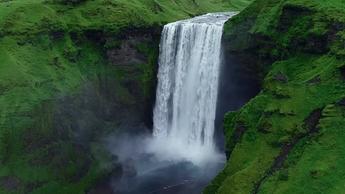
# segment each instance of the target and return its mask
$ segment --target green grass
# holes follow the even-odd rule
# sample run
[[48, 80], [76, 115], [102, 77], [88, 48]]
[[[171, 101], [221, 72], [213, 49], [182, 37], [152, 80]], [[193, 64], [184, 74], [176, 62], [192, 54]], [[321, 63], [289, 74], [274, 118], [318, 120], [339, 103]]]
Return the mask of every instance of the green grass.
[[[142, 100], [146, 100], [150, 97], [153, 84], [153, 76], [157, 58], [157, 49], [158, 43], [141, 42], [138, 48], [148, 59], [148, 64], [137, 64], [126, 68], [121, 66], [111, 65], [105, 60], [102, 47], [80, 35], [79, 40], [72, 40], [70, 33], [65, 33], [61, 38], [56, 39], [47, 34], [39, 35], [23, 40], [16, 36], [7, 36], [0, 40], [1, 50], [0, 57], [2, 62], [0, 66], [2, 70], [0, 74], [1, 91], [0, 100], [1, 112], [0, 127], [0, 177], [17, 177], [22, 183], [15, 193], [28, 193], [27, 189], [34, 185], [31, 192], [35, 194], [60, 193], [83, 193], [87, 190], [112, 169], [112, 165], [102, 166], [110, 159], [98, 158], [99, 151], [91, 153], [86, 150], [79, 150], [69, 138], [74, 129], [64, 129], [62, 136], [54, 126], [55, 111], [58, 107], [56, 100], [65, 96], [77, 96], [85, 83], [92, 82], [96, 84], [101, 84], [99, 79], [106, 79], [111, 83], [116, 83], [109, 89], [108, 93], [115, 93], [116, 101], [125, 105], [132, 106], [136, 104], [138, 99], [132, 95], [123, 83], [128, 79], [138, 83], [140, 91], [136, 91], [143, 95]], [[95, 135], [101, 135], [104, 131], [98, 131]], [[77, 176], [81, 176], [79, 181], [73, 179]], [[10, 192], [6, 190], [2, 193]]]
[[2, 34], [23, 34], [36, 33], [49, 30], [71, 30], [69, 31], [81, 30], [85, 28], [90, 29], [98, 29], [110, 31], [118, 31], [129, 26], [141, 27], [145, 27], [153, 25], [161, 25], [168, 22], [174, 21], [207, 12], [238, 10], [244, 8], [249, 2], [249, 0], [228, 1], [220, 0], [198, 0], [194, 1], [190, 0], [177, 0], [173, 1], [169, 0], [102, 0], [86, 1], [74, 6], [54, 3], [54, 1], [30, 0], [15, 0], [11, 1], [0, 2], [0, 25], [2, 30]]
[[[109, 132], [109, 127], [101, 131], [94, 132], [95, 137], [88, 149], [83, 150], [74, 144], [71, 138], [74, 129], [72, 125], [59, 132], [54, 125], [54, 118], [59, 105], [57, 101], [62, 98], [69, 97], [74, 98], [81, 94], [82, 86], [90, 82], [100, 88], [104, 80], [111, 86], [107, 91], [115, 102], [129, 107], [137, 106], [138, 103], [148, 101], [154, 88], [158, 41], [149, 41], [141, 42], [135, 45], [136, 49], [148, 59], [146, 64], [135, 64], [129, 67], [125, 67], [109, 64], [105, 57], [107, 49], [115, 48], [120, 45], [121, 41], [117, 39], [124, 30], [137, 29], [141, 30], [156, 29], [166, 23], [209, 12], [236, 10], [242, 9], [250, 2], [246, 0], [231, 1], [219, 0], [88, 0], [74, 5], [59, 3], [55, 0], [0, 0], [0, 179], [6, 177], [15, 177], [20, 181], [15, 190], [10, 191], [0, 187], [0, 193], [13, 194], [29, 193], [38, 194], [75, 194], [84, 193], [111, 171], [113, 166], [108, 163], [109, 157], [97, 140], [97, 136]], [[93, 40], [86, 38], [87, 34], [96, 34], [100, 32], [103, 37], [113, 37], [113, 41], [107, 41], [105, 45]], [[127, 80], [138, 85], [139, 98], [133, 96], [126, 85]], [[118, 123], [107, 122], [112, 131]], [[65, 123], [71, 123], [67, 114]]]
[[[342, 62], [332, 57], [325, 56], [318, 58], [311, 56], [302, 56], [293, 59], [276, 63], [268, 75], [264, 83], [264, 91], [256, 97], [238, 112], [234, 115], [230, 115], [226, 117], [227, 127], [227, 141], [229, 146], [232, 145], [231, 149], [232, 153], [220, 180], [223, 183], [212, 183], [218, 185], [217, 193], [250, 193], [253, 189], [256, 182], [265, 174], [280, 151], [280, 147], [285, 143], [298, 134], [305, 134], [304, 121], [312, 111], [325, 106], [336, 102], [345, 96], [345, 87], [343, 82], [340, 77], [337, 67]], [[246, 131], [238, 144], [233, 147], [232, 140], [233, 129], [236, 127], [236, 123], [244, 123]], [[270, 78], [270, 75], [274, 75], [277, 71], [286, 73], [290, 81], [286, 84], [275, 81]], [[262, 193], [283, 193], [276, 184], [276, 181], [267, 185], [268, 191], [263, 190]], [[307, 193], [300, 191], [290, 189], [295, 188], [294, 184], [285, 185], [289, 183], [283, 181], [288, 192], [284, 193]], [[308, 81], [316, 76], [320, 76], [322, 82], [316, 85], [308, 84]], [[343, 142], [337, 140], [337, 144], [332, 144], [337, 149], [341, 149]], [[284, 90], [284, 95], [289, 97], [281, 98], [277, 93]], [[302, 178], [297, 179], [291, 178], [296, 182], [303, 185]], [[318, 150], [314, 150], [310, 148], [308, 154], [316, 154]], [[344, 116], [340, 114], [337, 123], [344, 119]], [[304, 167], [296, 168], [300, 171], [309, 170]], [[327, 155], [318, 160], [324, 159], [327, 166]], [[318, 187], [318, 181], [314, 185], [309, 184], [310, 187]], [[334, 179], [340, 179], [339, 175], [335, 175]], [[270, 190], [273, 185], [276, 190]], [[333, 171], [338, 171], [338, 168], [334, 168]], [[288, 168], [289, 172], [294, 170]], [[329, 153], [331, 156], [336, 153]], [[329, 172], [330, 176], [334, 173]]]
[[[77, 63], [66, 58], [66, 54], [71, 57], [76, 47], [71, 41], [68, 35], [57, 41], [53, 40], [47, 35], [40, 35], [22, 42], [16, 37], [6, 37], [1, 40], [1, 50], [0, 57], [2, 62], [0, 66], [2, 70], [0, 74], [1, 91], [2, 91], [0, 98], [1, 114], [0, 125], [1, 131], [0, 162], [1, 160], [0, 176], [14, 176], [18, 178], [22, 181], [22, 186], [17, 193], [27, 192], [23, 189], [31, 184], [41, 183], [44, 188], [53, 182], [60, 184], [66, 184], [71, 176], [83, 170], [81, 161], [87, 161], [90, 156], [80, 155], [68, 140], [59, 140], [58, 135], [52, 129], [52, 121], [54, 106], [54, 99], [60, 96], [71, 94], [79, 88], [82, 82], [88, 78], [88, 74], [95, 69], [102, 67], [102, 58], [98, 50], [89, 46], [91, 45], [84, 44]], [[85, 185], [78, 190], [82, 191], [90, 185]], [[79, 158], [74, 158], [71, 156], [79, 156]], [[34, 193], [46, 193], [48, 192], [36, 192]], [[60, 191], [55, 188], [56, 192]]]
[[[344, 109], [334, 105], [345, 97], [345, 90], [344, 79], [340, 71], [340, 67], [344, 66], [344, 39], [342, 35], [345, 29], [335, 25], [345, 25], [345, 3], [341, 0], [325, 1], [291, 0], [284, 1], [276, 0], [257, 0], [225, 25], [225, 38], [228, 50], [248, 53], [258, 61], [257, 65], [263, 74], [262, 91], [239, 111], [227, 114], [225, 118], [227, 149], [230, 154], [226, 167], [204, 192], [207, 193], [222, 193], [226, 194], [239, 193], [253, 193], [254, 189], [262, 178], [267, 176], [259, 186], [258, 193], [341, 193], [344, 185], [344, 168], [341, 164], [344, 158], [342, 151], [345, 144], [341, 141], [344, 117]], [[271, 166], [281, 151], [283, 146], [298, 136], [303, 136], [288, 154], [282, 168], [270, 173]], [[317, 134], [309, 135], [305, 122], [311, 113], [318, 109], [323, 109], [322, 116], [319, 126], [320, 130]], [[243, 135], [239, 137], [238, 130], [245, 128]]]
[[[262, 187], [261, 193], [328, 193], [333, 194], [342, 193], [344, 189], [344, 179], [345, 173], [343, 165], [345, 157], [344, 156], [345, 145], [343, 141], [344, 137], [344, 108], [331, 104], [323, 111], [323, 117], [319, 123], [320, 132], [312, 137], [303, 139], [294, 149], [292, 154], [288, 158], [283, 169], [270, 177]], [[281, 179], [283, 173], [285, 178]]]

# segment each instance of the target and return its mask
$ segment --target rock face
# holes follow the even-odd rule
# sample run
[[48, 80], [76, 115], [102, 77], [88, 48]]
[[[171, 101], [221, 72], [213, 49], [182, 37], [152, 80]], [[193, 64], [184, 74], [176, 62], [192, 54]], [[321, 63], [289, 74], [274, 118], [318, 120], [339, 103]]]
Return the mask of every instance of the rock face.
[[[83, 144], [92, 141], [102, 133], [106, 133], [115, 129], [119, 129], [127, 132], [140, 133], [150, 132], [148, 131], [136, 131], [139, 129], [150, 129], [152, 125], [152, 109], [155, 96], [157, 64], [159, 34], [154, 33], [155, 29], [153, 28], [150, 33], [144, 30], [137, 29], [141, 34], [140, 36], [134, 33], [125, 35], [114, 35], [112, 38], [111, 35], [99, 34], [92, 39], [104, 44], [106, 59], [109, 64], [105, 69], [98, 73], [96, 78], [83, 83], [78, 92], [72, 96], [65, 96], [57, 100], [57, 109], [54, 114], [55, 122], [55, 127], [59, 130], [71, 130], [78, 142]], [[103, 71], [115, 71], [119, 73], [112, 74]], [[117, 44], [110, 45], [115, 40]]]
[[[112, 133], [118, 133], [122, 131], [129, 133], [151, 133], [152, 119], [152, 111], [155, 95], [158, 48], [160, 35], [154, 26], [150, 29], [132, 29], [133, 33], [123, 34], [89, 30], [76, 34], [64, 32], [27, 39], [20, 47], [30, 47], [32, 51], [38, 50], [48, 57], [36, 61], [39, 67], [38, 73], [31, 76], [38, 80], [44, 80], [48, 77], [48, 81], [36, 82], [30, 97], [34, 97], [33, 103], [44, 102], [33, 105], [34, 109], [25, 115], [30, 119], [20, 119], [20, 114], [16, 113], [14, 117], [6, 117], [6, 113], [0, 122], [1, 130], [6, 126], [11, 126], [22, 132], [15, 136], [24, 147], [17, 150], [18, 157], [25, 157], [39, 177], [41, 172], [34, 169], [45, 165], [52, 169], [45, 173], [51, 173], [53, 178], [45, 177], [45, 181], [66, 181], [70, 184], [77, 184], [86, 177], [92, 178], [94, 182], [89, 182], [87, 188], [82, 188], [84, 191], [104, 176], [108, 176], [114, 168], [112, 163], [117, 161], [112, 159], [103, 146], [102, 139]], [[6, 179], [2, 179], [0, 186], [10, 191], [21, 191], [30, 192], [38, 190], [44, 186], [44, 182], [34, 180], [28, 183], [19, 179], [11, 179], [13, 174], [9, 174]], [[0, 139], [6, 138], [0, 144], [0, 164], [11, 165], [18, 159], [12, 161], [10, 144], [15, 143], [10, 132], [1, 131]], [[110, 192], [112, 188], [95, 188], [94, 192]], [[0, 98], [4, 101], [12, 99], [6, 96], [6, 88], [2, 88], [3, 94]], [[20, 106], [27, 108], [32, 101], [26, 99], [25, 104]], [[46, 39], [47, 45], [41, 48], [41, 39]], [[17, 118], [26, 124], [12, 122]], [[119, 48], [117, 44], [111, 44], [113, 40], [123, 46]], [[108, 53], [117, 53], [116, 57]], [[12, 111], [19, 111], [16, 109], [8, 109]], [[25, 99], [24, 95], [19, 97]], [[54, 57], [49, 56], [55, 53]]]
[[109, 61], [114, 65], [127, 65], [144, 64], [148, 62], [147, 60], [148, 60], [146, 56], [142, 53], [139, 52], [137, 48], [135, 48], [136, 46], [142, 42], [152, 41], [152, 38], [148, 37], [135, 37], [131, 36], [124, 40], [121, 40], [118, 46], [107, 50], [107, 56]]

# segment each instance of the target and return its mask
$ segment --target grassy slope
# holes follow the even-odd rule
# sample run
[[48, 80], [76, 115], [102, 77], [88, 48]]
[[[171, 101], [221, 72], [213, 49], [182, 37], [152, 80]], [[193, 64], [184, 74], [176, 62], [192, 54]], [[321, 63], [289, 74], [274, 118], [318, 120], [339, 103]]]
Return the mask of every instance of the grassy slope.
[[105, 0], [86, 1], [74, 7], [66, 5], [50, 3], [46, 1], [39, 0], [35, 1], [29, 0], [23, 0], [19, 1], [11, 1], [1, 3], [0, 20], [0, 25], [3, 33], [19, 34], [22, 33], [35, 33], [55, 29], [69, 30], [73, 31], [86, 28], [91, 29], [101, 29], [115, 32], [122, 28], [130, 26], [134, 27], [149, 26], [153, 24], [160, 24], [185, 18], [205, 12], [218, 11], [225, 11], [230, 7], [228, 2], [225, 3], [221, 0], [204, 1], [198, 0], [194, 2], [190, 0], [176, 0], [178, 1], [163, 0], [159, 1], [153, 0], [144, 1], [140, 0]]
[[[345, 115], [344, 106], [337, 103], [345, 98], [344, 70], [345, 48], [345, 4], [344, 0], [320, 1], [298, 0], [257, 0], [233, 20], [227, 24], [225, 38], [233, 45], [228, 45], [229, 49], [236, 52], [251, 52], [261, 63], [262, 69], [266, 72], [261, 93], [253, 99], [238, 112], [229, 113], [225, 118], [227, 141], [227, 147], [230, 157], [225, 169], [206, 190], [205, 193], [303, 193], [342, 193], [344, 189], [345, 169], [343, 165], [344, 157], [344, 146], [343, 135]], [[317, 117], [318, 111], [322, 118]]]
[[[174, 0], [90, 0], [73, 6], [55, 3], [51, 0], [20, 0], [0, 1], [0, 133], [0, 193], [22, 193], [47, 194], [51, 193], [72, 194], [84, 193], [88, 189], [112, 167], [107, 163], [101, 164], [93, 158], [107, 158], [107, 154], [100, 154], [98, 146], [93, 146], [91, 152], [77, 147], [71, 141], [52, 128], [54, 120], [55, 99], [65, 96], [77, 94], [83, 82], [97, 80], [100, 73], [120, 80], [130, 76], [126, 71], [108, 65], [104, 57], [104, 48], [85, 37], [85, 32], [91, 32], [100, 31], [111, 36], [116, 36], [122, 29], [135, 28], [148, 28], [206, 12], [223, 11], [230, 9], [238, 10], [244, 6], [249, 0], [234, 1], [212, 0]], [[149, 64], [138, 64], [138, 68], [142, 70], [136, 79], [140, 79], [143, 83], [142, 87], [146, 92], [148, 83], [153, 76], [155, 63], [155, 50], [157, 46], [150, 43], [141, 43], [137, 49], [149, 57]], [[123, 101], [131, 99], [128, 95], [125, 88], [120, 88]]]

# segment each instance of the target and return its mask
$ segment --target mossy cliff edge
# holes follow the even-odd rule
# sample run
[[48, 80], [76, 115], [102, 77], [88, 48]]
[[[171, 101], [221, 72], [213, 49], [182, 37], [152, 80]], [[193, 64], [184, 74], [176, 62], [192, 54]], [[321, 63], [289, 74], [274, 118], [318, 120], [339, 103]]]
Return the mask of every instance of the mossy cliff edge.
[[73, 194], [86, 193], [111, 173], [121, 175], [121, 170], [116, 164], [116, 159], [109, 156], [99, 141], [102, 137], [122, 129], [128, 130], [136, 126], [150, 127], [152, 118], [150, 116], [155, 87], [158, 49], [161, 27], [166, 23], [190, 17], [204, 13], [237, 9], [245, 5], [248, 1], [168, 0], [8, 0], [0, 0], [0, 193], [13, 194], [25, 193], [40, 194]]
[[320, 1], [298, 0], [257, 0], [226, 24], [224, 38], [227, 52], [235, 54], [245, 61], [250, 61], [248, 68], [255, 70], [262, 78], [262, 91], [241, 109], [236, 112], [230, 112], [225, 117], [225, 127], [228, 161], [225, 168], [209, 186], [204, 192], [209, 194], [218, 193], [227, 194], [268, 193], [343, 193], [345, 189], [345, 170], [344, 166], [345, 158], [345, 105], [345, 1], [341, 0]]

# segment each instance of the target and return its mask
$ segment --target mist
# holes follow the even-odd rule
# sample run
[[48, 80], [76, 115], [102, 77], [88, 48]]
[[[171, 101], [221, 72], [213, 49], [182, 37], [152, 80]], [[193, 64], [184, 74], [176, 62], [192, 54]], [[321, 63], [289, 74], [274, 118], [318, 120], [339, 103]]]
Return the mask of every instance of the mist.
[[225, 159], [224, 155], [213, 150], [207, 151], [191, 147], [186, 149], [179, 142], [167, 141], [155, 138], [150, 134], [142, 134], [138, 135], [128, 134], [115, 134], [105, 140], [107, 147], [121, 165], [121, 176], [112, 177], [111, 184], [115, 193], [125, 194], [150, 193], [156, 193], [193, 194], [201, 193], [203, 189], [216, 175], [224, 165]]

